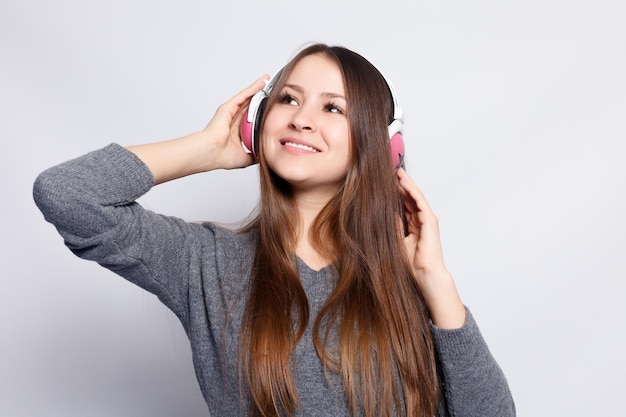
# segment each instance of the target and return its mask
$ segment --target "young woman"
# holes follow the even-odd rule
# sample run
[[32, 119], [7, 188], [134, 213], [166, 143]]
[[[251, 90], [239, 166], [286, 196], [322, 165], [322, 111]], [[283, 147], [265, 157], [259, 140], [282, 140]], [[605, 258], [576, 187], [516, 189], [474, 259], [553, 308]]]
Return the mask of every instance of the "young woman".
[[[464, 307], [442, 257], [437, 221], [425, 198], [403, 168], [401, 155], [394, 163], [390, 144], [391, 126], [401, 122], [392, 89], [380, 73], [365, 58], [347, 49], [317, 44], [303, 49], [272, 81], [254, 123], [254, 154], [246, 153], [241, 143], [240, 128], [252, 96], [265, 86], [263, 77], [220, 106], [206, 128], [178, 139], [124, 148], [114, 144], [43, 172], [35, 182], [34, 197], [46, 219], [55, 225], [70, 249], [80, 257], [93, 260], [158, 296], [180, 319], [190, 339], [198, 381], [212, 416], [514, 416], [514, 405], [505, 378], [490, 353], [469, 311]], [[196, 224], [146, 211], [134, 201], [156, 184], [197, 173], [220, 169], [242, 168], [257, 162], [260, 172], [261, 197], [256, 217], [238, 232], [211, 223]]]

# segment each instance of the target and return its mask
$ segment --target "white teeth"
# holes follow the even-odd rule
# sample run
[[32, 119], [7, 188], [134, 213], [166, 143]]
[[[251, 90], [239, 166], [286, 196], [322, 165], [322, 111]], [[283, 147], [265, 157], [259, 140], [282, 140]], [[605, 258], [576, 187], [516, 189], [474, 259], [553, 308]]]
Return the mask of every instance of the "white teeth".
[[306, 145], [294, 143], [292, 142], [285, 142], [284, 144], [285, 146], [289, 146], [306, 150], [313, 152], [318, 152], [317, 149], [314, 148]]

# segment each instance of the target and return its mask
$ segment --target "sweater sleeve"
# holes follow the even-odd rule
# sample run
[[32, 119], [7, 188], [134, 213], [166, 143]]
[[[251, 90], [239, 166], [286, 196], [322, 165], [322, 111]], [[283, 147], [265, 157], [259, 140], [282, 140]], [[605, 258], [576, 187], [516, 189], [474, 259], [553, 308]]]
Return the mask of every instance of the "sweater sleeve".
[[146, 165], [134, 154], [118, 145], [112, 144], [106, 147], [48, 169], [39, 175], [34, 184], [33, 197], [46, 220], [54, 225], [63, 238], [67, 247], [79, 257], [96, 262], [154, 294], [179, 317], [188, 331], [188, 283], [186, 279], [192, 253], [194, 234], [189, 232], [192, 225], [176, 218], [159, 215], [143, 208], [134, 201], [153, 187], [153, 177]]
[[443, 390], [443, 405], [447, 411], [441, 411], [440, 415], [452, 417], [473, 416], [490, 417], [512, 417], [516, 415], [515, 406], [505, 377], [489, 350], [471, 313], [468, 309], [466, 322], [462, 328], [451, 330], [440, 329], [433, 325], [433, 333], [441, 374]]

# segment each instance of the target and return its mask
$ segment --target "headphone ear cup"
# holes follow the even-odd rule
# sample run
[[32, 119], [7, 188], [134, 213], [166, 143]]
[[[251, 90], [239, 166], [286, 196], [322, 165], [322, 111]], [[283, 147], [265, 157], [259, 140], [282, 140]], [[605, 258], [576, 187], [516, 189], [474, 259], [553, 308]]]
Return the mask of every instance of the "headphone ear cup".
[[399, 132], [391, 136], [390, 143], [390, 151], [392, 167], [395, 169], [397, 169], [404, 166], [404, 157], [405, 151], [403, 138], [401, 133]]
[[243, 148], [248, 153], [252, 153], [256, 158], [258, 147], [258, 138], [260, 122], [261, 122], [265, 108], [267, 99], [267, 93], [262, 89], [253, 96], [248, 107], [244, 113], [240, 125], [240, 136]]
[[402, 133], [403, 128], [403, 124], [401, 120], [396, 119], [388, 126], [390, 151], [391, 163], [394, 170], [404, 166], [404, 162], [405, 148]]
[[257, 157], [259, 152], [260, 132], [260, 128], [262, 120], [264, 116], [265, 111], [268, 99], [266, 96], [260, 102], [257, 110], [253, 128], [252, 143], [252, 150], [255, 157]]
[[248, 121], [249, 114], [250, 108], [247, 108], [244, 113], [241, 121], [240, 128], [240, 134], [242, 145], [244, 149], [247, 153], [253, 153], [253, 135], [254, 123]]

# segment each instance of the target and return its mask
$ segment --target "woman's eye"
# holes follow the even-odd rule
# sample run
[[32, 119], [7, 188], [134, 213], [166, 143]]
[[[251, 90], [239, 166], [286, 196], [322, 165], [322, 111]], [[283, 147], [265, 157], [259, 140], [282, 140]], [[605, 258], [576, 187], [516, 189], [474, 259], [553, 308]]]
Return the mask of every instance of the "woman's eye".
[[344, 113], [342, 109], [331, 103], [330, 103], [325, 106], [325, 110], [329, 112], [334, 113], [342, 114]]
[[292, 96], [288, 94], [281, 95], [280, 102], [284, 104], [297, 105], [297, 103], [296, 99]]

